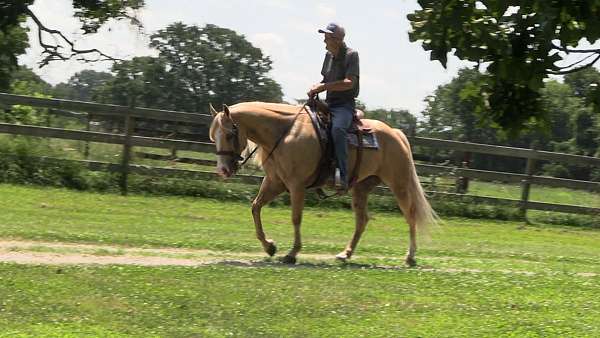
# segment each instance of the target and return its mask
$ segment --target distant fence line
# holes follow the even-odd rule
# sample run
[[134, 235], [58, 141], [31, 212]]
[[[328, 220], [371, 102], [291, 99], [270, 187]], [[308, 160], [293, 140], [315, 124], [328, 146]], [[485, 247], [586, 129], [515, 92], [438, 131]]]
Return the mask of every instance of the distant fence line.
[[[208, 128], [212, 119], [211, 115], [104, 104], [54, 99], [47, 99], [0, 93], [0, 105], [24, 105], [77, 112], [84, 112], [91, 115], [117, 116], [123, 118], [127, 127], [124, 133], [118, 134], [23, 125], [0, 123], [0, 133], [124, 145], [123, 162], [117, 164], [89, 161], [75, 161], [85, 163], [91, 170], [104, 170], [122, 173], [124, 183], [121, 187], [123, 194], [127, 193], [127, 173], [194, 176], [199, 179], [215, 179], [215, 174], [211, 172], [142, 166], [130, 164], [130, 148], [136, 146], [214, 153], [215, 147], [212, 143], [139, 136], [133, 135], [136, 118], [189, 123], [204, 125]], [[472, 153], [478, 153], [528, 159], [525, 173], [521, 174], [424, 164], [417, 164], [417, 169], [420, 175], [448, 175], [483, 180], [522, 183], [521, 200], [488, 197], [463, 194], [432, 192], [435, 196], [451, 196], [456, 199], [492, 204], [502, 203], [519, 207], [524, 217], [527, 209], [599, 215], [600, 208], [585, 207], [529, 201], [530, 184], [594, 191], [600, 191], [600, 183], [596, 182], [554, 178], [533, 175], [534, 161], [543, 160], [581, 165], [600, 166], [600, 158], [540, 151], [528, 149], [417, 137], [409, 137], [412, 145]], [[263, 177], [257, 176], [238, 175], [238, 179], [232, 180], [247, 183], [259, 183]], [[378, 191], [385, 194], [389, 190], [379, 187]], [[215, 164], [208, 160], [205, 164]]]

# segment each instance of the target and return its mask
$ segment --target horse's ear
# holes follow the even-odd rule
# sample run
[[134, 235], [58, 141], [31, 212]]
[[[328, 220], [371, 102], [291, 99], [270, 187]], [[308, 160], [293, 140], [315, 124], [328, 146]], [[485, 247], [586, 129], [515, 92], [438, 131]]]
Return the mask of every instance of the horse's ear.
[[212, 105], [212, 103], [209, 103], [209, 109], [212, 116], [215, 117], [218, 113]]
[[229, 107], [225, 104], [223, 104], [223, 110], [224, 114], [228, 117], [230, 117], [230, 112]]

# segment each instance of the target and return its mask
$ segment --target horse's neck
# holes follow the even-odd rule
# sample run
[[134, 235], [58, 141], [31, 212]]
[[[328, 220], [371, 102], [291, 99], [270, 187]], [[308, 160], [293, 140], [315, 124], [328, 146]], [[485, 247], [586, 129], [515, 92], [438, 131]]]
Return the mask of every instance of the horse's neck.
[[233, 120], [245, 130], [248, 138], [253, 142], [263, 147], [272, 148], [285, 131], [290, 127], [294, 120], [294, 116], [281, 114], [263, 109], [255, 109], [250, 111], [239, 111], [232, 114]]

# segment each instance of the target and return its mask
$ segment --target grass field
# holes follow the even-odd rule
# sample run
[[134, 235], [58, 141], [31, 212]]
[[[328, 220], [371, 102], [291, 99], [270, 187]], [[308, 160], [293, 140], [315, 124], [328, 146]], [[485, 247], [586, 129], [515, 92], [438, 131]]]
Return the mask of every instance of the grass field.
[[[255, 240], [248, 204], [193, 198], [132, 196], [86, 193], [55, 189], [0, 185], [0, 239], [107, 245], [123, 250], [86, 252], [93, 255], [119, 255], [131, 248], [180, 248], [209, 250], [213, 262], [194, 266], [71, 265], [67, 266], [0, 263], [0, 337], [73, 337], [88, 336], [111, 337], [258, 337], [482, 337], [600, 337], [600, 230], [538, 224], [522, 229], [520, 223], [483, 220], [447, 219], [420, 242], [417, 268], [405, 268], [402, 264], [407, 244], [407, 226], [397, 213], [375, 213], [352, 263], [337, 263], [332, 257], [343, 248], [354, 230], [351, 211], [310, 208], [306, 211], [303, 224], [304, 254], [296, 266], [284, 265], [261, 254], [259, 242]], [[281, 256], [291, 246], [290, 210], [283, 206], [263, 209], [266, 233], [278, 242]], [[34, 249], [38, 253], [57, 253], [53, 249], [40, 245]]]

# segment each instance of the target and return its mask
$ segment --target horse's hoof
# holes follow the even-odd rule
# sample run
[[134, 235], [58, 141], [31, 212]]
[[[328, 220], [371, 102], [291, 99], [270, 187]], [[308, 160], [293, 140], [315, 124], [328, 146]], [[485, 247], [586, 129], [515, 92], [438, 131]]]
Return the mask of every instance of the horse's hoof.
[[277, 248], [275, 242], [271, 240], [267, 240], [268, 244], [264, 248], [265, 252], [270, 256], [274, 256], [277, 251]]
[[296, 264], [296, 257], [288, 255], [286, 255], [280, 259], [281, 262], [285, 264]]
[[405, 260], [406, 264], [410, 267], [414, 267], [417, 266], [416, 258], [408, 256]]
[[348, 255], [345, 251], [340, 253], [335, 256], [336, 260], [343, 262], [345, 262], [350, 259], [350, 257], [352, 256]]

